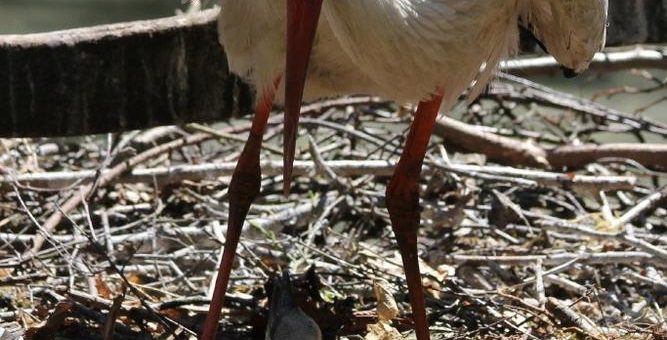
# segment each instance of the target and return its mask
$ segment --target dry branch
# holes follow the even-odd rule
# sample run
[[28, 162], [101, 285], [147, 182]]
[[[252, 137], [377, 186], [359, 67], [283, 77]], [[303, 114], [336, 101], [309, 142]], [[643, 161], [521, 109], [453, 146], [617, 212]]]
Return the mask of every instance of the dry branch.
[[[667, 69], [667, 53], [663, 47], [640, 46], [634, 46], [629, 48], [620, 48], [610, 49], [604, 52], [597, 53], [590, 65], [589, 70], [593, 72], [610, 72], [634, 68], [663, 69]], [[560, 65], [554, 58], [549, 56], [542, 57], [529, 57], [519, 58], [502, 62], [500, 68], [502, 71], [523, 76], [532, 76], [558, 73]]]
[[490, 160], [504, 164], [512, 164], [522, 166], [533, 166], [544, 167], [547, 163], [545, 150], [537, 145], [520, 141], [481, 130], [476, 126], [464, 123], [448, 117], [441, 117], [437, 122], [434, 130], [434, 134], [442, 138], [447, 145], [454, 145], [468, 152], [480, 153], [486, 155]]
[[597, 339], [601, 332], [589, 318], [575, 311], [563, 302], [555, 298], [551, 297], [547, 299], [546, 308], [550, 311], [566, 326], [574, 326], [580, 329], [585, 336]]
[[550, 164], [556, 168], [568, 167], [573, 168], [578, 168], [604, 158], [613, 158], [630, 159], [639, 163], [648, 168], [663, 171], [667, 171], [667, 144], [612, 143], [614, 144], [599, 145], [587, 144], [588, 145], [564, 146], [557, 147], [547, 151], [547, 158]]
[[[574, 175], [498, 166], [481, 166], [461, 164], [437, 164], [436, 167], [462, 175], [475, 177], [479, 173], [504, 177], [525, 179], [537, 186], [560, 186], [572, 188], [598, 190], [623, 190], [632, 189], [636, 183], [636, 178], [631, 176], [596, 176]], [[160, 184], [178, 183], [187, 180], [214, 180], [221, 176], [231, 176], [237, 162], [226, 162], [192, 165], [177, 165], [170, 167], [163, 167], [144, 169], [135, 169], [123, 174], [114, 169], [101, 171], [105, 185], [116, 182], [135, 183], [148, 183], [155, 181]], [[91, 170], [72, 172], [55, 172], [39, 174], [27, 174], [15, 176], [0, 176], [0, 186], [10, 186], [15, 183], [27, 184], [48, 188], [64, 187], [82, 180], [92, 180], [99, 174], [95, 171]], [[370, 175], [385, 177], [392, 176], [396, 161], [370, 160], [334, 160], [323, 163], [338, 176], [351, 177], [355, 176]], [[296, 160], [294, 164], [294, 176], [306, 176], [311, 175], [317, 171], [317, 164], [312, 161]], [[275, 176], [282, 173], [283, 161], [276, 160], [261, 162], [262, 172], [265, 176]], [[434, 169], [425, 164], [423, 172], [428, 173]]]
[[586, 252], [578, 253], [562, 253], [550, 255], [538, 255], [494, 256], [472, 255], [464, 255], [452, 254], [446, 258], [453, 263], [462, 263], [485, 266], [491, 262], [505, 265], [526, 266], [532, 266], [538, 261], [542, 261], [544, 265], [558, 265], [575, 260], [580, 263], [595, 264], [617, 264], [644, 263], [648, 263], [663, 268], [667, 266], [663, 259], [657, 258], [650, 254], [645, 252], [602, 252], [598, 253]]
[[648, 168], [659, 170], [667, 170], [667, 144], [616, 143], [603, 145], [572, 145], [549, 148], [532, 143], [518, 141], [512, 138], [502, 136], [480, 129], [476, 126], [463, 123], [447, 117], [441, 117], [438, 121], [434, 130], [434, 134], [444, 139], [446, 144], [456, 146], [467, 152], [484, 154], [487, 158], [497, 163], [524, 166], [542, 167], [549, 166], [557, 169], [566, 168], [579, 168], [604, 158], [631, 159]]

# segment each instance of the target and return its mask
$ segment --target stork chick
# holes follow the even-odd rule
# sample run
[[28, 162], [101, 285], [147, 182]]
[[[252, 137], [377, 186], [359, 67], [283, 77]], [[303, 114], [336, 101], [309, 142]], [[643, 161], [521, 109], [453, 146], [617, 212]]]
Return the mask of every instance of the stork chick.
[[417, 241], [420, 214], [418, 186], [423, 160], [438, 112], [449, 109], [466, 89], [470, 88], [469, 97], [473, 100], [488, 83], [500, 60], [514, 53], [518, 45], [520, 24], [529, 29], [548, 51], [571, 73], [584, 72], [596, 52], [604, 46], [608, 0], [222, 0], [219, 23], [220, 41], [224, 45], [231, 70], [254, 84], [258, 91], [256, 113], [247, 143], [240, 157], [229, 189], [230, 207], [227, 237], [212, 302], [202, 338], [211, 340], [215, 333], [221, 308], [242, 226], [250, 205], [259, 191], [260, 180], [259, 151], [273, 101], [285, 104], [284, 167], [285, 192], [289, 190], [301, 101], [347, 94], [378, 95], [402, 103], [419, 103], [401, 157], [387, 189], [386, 203], [403, 262], [418, 340], [429, 339], [424, 297], [418, 264]]
[[271, 294], [269, 301], [269, 313], [268, 322], [265, 334], [265, 340], [322, 340], [321, 330], [312, 318], [305, 314], [301, 308], [297, 305], [293, 295], [293, 286], [288, 272], [284, 271], [281, 277], [274, 278]]

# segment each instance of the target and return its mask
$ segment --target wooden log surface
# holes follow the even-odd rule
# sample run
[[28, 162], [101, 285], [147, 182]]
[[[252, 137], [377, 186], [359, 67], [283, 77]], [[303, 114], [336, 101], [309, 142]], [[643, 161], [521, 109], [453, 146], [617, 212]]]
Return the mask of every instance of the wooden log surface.
[[[251, 112], [252, 91], [236, 77], [229, 74], [223, 50], [218, 44], [215, 20], [218, 10], [207, 10], [200, 13], [162, 19], [133, 22], [46, 33], [21, 35], [0, 35], [0, 137], [65, 136], [111, 132], [190, 122], [205, 122], [225, 120], [236, 114]], [[667, 0], [611, 0], [609, 45], [667, 42]]]
[[225, 120], [236, 112], [248, 112], [252, 98], [247, 86], [229, 74], [223, 50], [218, 43], [215, 21], [217, 10], [207, 10], [200, 14], [37, 34], [0, 36], [0, 136], [60, 136], [110, 132], [195, 121]]

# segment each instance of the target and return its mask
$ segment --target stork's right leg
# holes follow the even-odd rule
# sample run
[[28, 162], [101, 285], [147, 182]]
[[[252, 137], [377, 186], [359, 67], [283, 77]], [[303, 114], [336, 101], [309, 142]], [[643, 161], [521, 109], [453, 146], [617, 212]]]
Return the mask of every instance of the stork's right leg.
[[419, 192], [419, 182], [422, 164], [442, 100], [442, 96], [436, 96], [430, 100], [420, 103], [411, 126], [404, 149], [386, 192], [386, 202], [392, 225], [402, 258], [414, 320], [417, 340], [430, 340], [425, 310], [425, 300], [418, 261], [417, 244], [417, 237], [420, 219]]
[[223, 253], [210, 306], [201, 337], [202, 340], [211, 340], [215, 337], [227, 287], [229, 282], [231, 269], [233, 264], [243, 225], [251, 204], [259, 193], [261, 184], [260, 151], [263, 137], [268, 121], [279, 80], [276, 80], [272, 89], [265, 90], [263, 95], [258, 100], [255, 114], [248, 139], [240, 156], [229, 186], [229, 211], [228, 226]]

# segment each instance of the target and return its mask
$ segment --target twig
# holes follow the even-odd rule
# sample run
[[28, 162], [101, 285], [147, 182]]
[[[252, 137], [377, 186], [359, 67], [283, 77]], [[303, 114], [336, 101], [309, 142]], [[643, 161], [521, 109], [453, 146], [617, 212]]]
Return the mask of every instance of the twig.
[[[207, 134], [196, 134], [164, 144], [146, 151], [124, 162], [115, 166], [100, 176], [99, 182], [99, 186], [107, 185], [112, 179], [131, 169], [135, 166], [152, 158], [158, 155], [186, 145], [199, 143], [211, 137]], [[81, 203], [82, 197], [87, 195], [87, 194], [92, 188], [92, 184], [87, 184], [82, 189], [86, 194], [82, 196], [74, 194], [62, 205], [60, 210], [53, 213], [43, 224], [43, 228], [46, 232], [50, 232], [54, 230], [60, 222], [65, 214], [70, 212]], [[26, 257], [30, 258], [40, 250], [44, 242], [45, 238], [38, 234], [33, 241], [33, 245], [32, 249], [24, 254]]]
[[489, 95], [521, 103], [540, 104], [551, 107], [561, 108], [565, 108], [603, 120], [627, 125], [634, 129], [648, 131], [663, 136], [667, 137], [667, 125], [658, 122], [640, 118], [617, 110], [611, 109], [595, 102], [552, 89], [546, 86], [538, 84], [529, 80], [511, 75], [501, 74], [500, 78], [522, 85], [520, 90], [509, 84], [492, 83], [489, 88]]
[[667, 186], [664, 186], [663, 188], [656, 192], [646, 197], [636, 205], [624, 214], [613, 223], [611, 227], [615, 229], [623, 226], [629, 223], [636, 218], [641, 214], [653, 208], [660, 202], [667, 200]]
[[574, 253], [562, 253], [550, 255], [520, 255], [516, 256], [510, 255], [506, 256], [498, 255], [489, 256], [479, 255], [467, 255], [453, 254], [445, 257], [448, 262], [461, 264], [465, 263], [473, 265], [485, 265], [489, 262], [494, 262], [507, 265], [528, 266], [533, 265], [537, 260], [542, 260], [545, 265], [559, 265], [576, 259], [579, 263], [596, 264], [631, 263], [635, 262], [644, 263], [649, 263], [665, 269], [667, 265], [665, 261], [646, 252], [634, 252], [610, 251], [608, 252], [592, 253], [588, 252]]
[[578, 327], [583, 331], [585, 335], [596, 338], [600, 336], [601, 332], [592, 321], [583, 315], [578, 313], [568, 306], [557, 299], [552, 297], [549, 297], [545, 306], [551, 312], [566, 325], [570, 325]]
[[[633, 68], [664, 69], [667, 64], [667, 60], [664, 49], [656, 47], [638, 45], [634, 46], [612, 49], [597, 53], [590, 64], [590, 70], [610, 72]], [[501, 62], [499, 69], [505, 72], [519, 74], [523, 77], [560, 72], [560, 65], [552, 56], [544, 56], [542, 57], [525, 57]]]
[[103, 332], [102, 332], [104, 340], [114, 340], [114, 330], [115, 322], [122, 307], [122, 303], [125, 297], [125, 291], [124, 293], [115, 297], [112, 305], [108, 312], [106, 321], [103, 327]]

